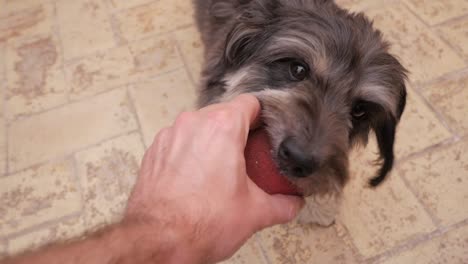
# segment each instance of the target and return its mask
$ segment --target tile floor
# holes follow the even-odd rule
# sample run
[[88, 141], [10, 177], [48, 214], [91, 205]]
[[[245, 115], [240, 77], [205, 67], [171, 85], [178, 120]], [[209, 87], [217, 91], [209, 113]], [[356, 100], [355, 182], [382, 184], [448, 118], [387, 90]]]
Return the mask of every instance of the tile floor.
[[[104, 224], [118, 220], [133, 184], [143, 152], [159, 129], [171, 122], [179, 112], [193, 107], [196, 84], [200, 69], [202, 48], [191, 18], [192, 11], [189, 0], [0, 0], [0, 256], [11, 254], [52, 241], [63, 240]], [[377, 191], [364, 188], [363, 180], [370, 176], [375, 144], [355, 153], [352, 183], [346, 188], [344, 205], [335, 225], [327, 229], [291, 224], [268, 229], [254, 236], [228, 263], [417, 263], [468, 263], [468, 0], [337, 0], [345, 7], [366, 12], [394, 45], [392, 49], [411, 71], [408, 107], [399, 131], [397, 144], [398, 162], [390, 180]]]

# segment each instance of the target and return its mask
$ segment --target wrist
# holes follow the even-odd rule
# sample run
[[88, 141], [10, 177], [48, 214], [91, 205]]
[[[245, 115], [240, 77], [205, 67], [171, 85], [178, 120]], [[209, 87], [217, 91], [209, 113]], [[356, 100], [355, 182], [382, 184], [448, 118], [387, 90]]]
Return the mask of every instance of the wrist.
[[114, 252], [119, 252], [119, 263], [127, 264], [128, 263], [194, 263], [192, 264], [202, 263], [203, 256], [202, 251], [196, 248], [196, 242], [191, 239], [191, 235], [183, 229], [176, 228], [172, 225], [164, 223], [148, 223], [140, 221], [123, 221], [110, 231], [106, 239], [109, 246]]

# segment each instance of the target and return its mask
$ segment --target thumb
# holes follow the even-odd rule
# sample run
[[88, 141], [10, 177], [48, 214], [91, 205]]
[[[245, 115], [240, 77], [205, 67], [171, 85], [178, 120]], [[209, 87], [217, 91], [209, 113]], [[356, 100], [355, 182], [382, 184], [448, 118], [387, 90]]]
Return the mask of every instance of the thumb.
[[267, 206], [264, 206], [265, 210], [262, 217], [265, 221], [262, 226], [261, 229], [268, 227], [279, 224], [284, 224], [291, 221], [295, 219], [304, 205], [305, 201], [302, 197], [286, 195], [276, 194], [278, 195], [268, 195], [266, 202]]

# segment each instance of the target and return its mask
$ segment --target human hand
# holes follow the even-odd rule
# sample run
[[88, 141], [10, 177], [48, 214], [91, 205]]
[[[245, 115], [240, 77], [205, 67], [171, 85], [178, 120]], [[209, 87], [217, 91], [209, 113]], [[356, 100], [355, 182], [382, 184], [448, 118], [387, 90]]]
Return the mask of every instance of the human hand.
[[[209, 106], [196, 112], [189, 112], [181, 114], [172, 126], [161, 131], [157, 136], [145, 155], [138, 180], [130, 199], [125, 217], [126, 222], [135, 222], [143, 227], [142, 235], [149, 237], [140, 241], [151, 241], [150, 236], [161, 236], [160, 232], [169, 232], [168, 239], [173, 248], [171, 260], [178, 263], [211, 263], [225, 259], [233, 255], [252, 234], [266, 227], [287, 222], [294, 219], [303, 204], [302, 198], [282, 195], [269, 195], [252, 182], [246, 173], [244, 151], [250, 127], [258, 117], [260, 107], [257, 99], [249, 95], [242, 95], [230, 102]], [[164, 226], [164, 231], [159, 226]]]

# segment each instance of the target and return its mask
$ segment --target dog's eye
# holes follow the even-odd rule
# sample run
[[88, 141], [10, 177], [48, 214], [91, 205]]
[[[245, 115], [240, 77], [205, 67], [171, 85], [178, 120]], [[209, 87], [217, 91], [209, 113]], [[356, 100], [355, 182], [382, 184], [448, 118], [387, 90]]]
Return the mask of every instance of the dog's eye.
[[308, 67], [302, 63], [295, 61], [290, 63], [290, 73], [292, 80], [297, 81], [302, 81], [307, 77], [308, 71]]
[[367, 113], [366, 105], [360, 101], [353, 106], [352, 113], [353, 118], [357, 120], [360, 120], [366, 117]]

